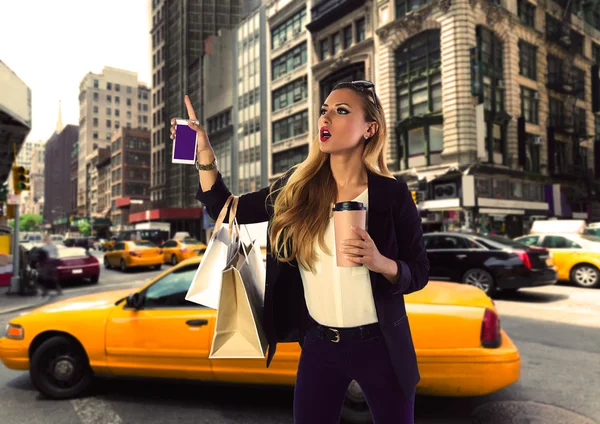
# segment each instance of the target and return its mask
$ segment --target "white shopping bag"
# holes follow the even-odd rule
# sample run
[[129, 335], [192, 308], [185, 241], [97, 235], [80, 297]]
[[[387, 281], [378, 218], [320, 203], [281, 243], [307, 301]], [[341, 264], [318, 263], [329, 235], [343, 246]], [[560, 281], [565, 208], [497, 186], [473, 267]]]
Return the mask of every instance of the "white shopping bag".
[[[210, 308], [217, 309], [220, 295], [222, 276], [223, 271], [239, 250], [239, 228], [234, 218], [237, 208], [237, 198], [230, 196], [221, 211], [215, 223], [215, 229], [199, 266], [185, 298], [187, 300]], [[233, 200], [233, 203], [228, 226], [223, 226], [223, 222], [229, 205]]]

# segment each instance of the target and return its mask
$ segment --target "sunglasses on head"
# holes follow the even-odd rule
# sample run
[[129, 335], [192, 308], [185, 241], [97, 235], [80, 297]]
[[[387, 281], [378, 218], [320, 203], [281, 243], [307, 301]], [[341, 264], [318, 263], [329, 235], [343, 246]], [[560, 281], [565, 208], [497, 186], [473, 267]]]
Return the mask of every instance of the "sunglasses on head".
[[349, 88], [354, 89], [360, 91], [367, 91], [372, 94], [373, 99], [377, 110], [379, 111], [379, 102], [377, 97], [375, 91], [374, 83], [370, 81], [360, 80], [359, 81], [343, 82], [338, 83], [334, 86], [334, 90], [342, 88]]

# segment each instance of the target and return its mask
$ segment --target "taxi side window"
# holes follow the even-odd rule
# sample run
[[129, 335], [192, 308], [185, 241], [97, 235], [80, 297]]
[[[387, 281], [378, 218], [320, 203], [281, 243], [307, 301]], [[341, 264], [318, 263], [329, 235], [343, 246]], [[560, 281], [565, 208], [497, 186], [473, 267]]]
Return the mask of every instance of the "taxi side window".
[[543, 247], [552, 248], [576, 249], [580, 249], [581, 247], [580, 245], [564, 237], [560, 236], [545, 236], [543, 242]]
[[531, 246], [535, 246], [537, 244], [539, 237], [537, 236], [531, 236], [527, 237], [521, 238], [517, 241], [523, 244]]
[[169, 240], [164, 244], [163, 248], [169, 248], [176, 247], [176, 242], [172, 240]]
[[198, 308], [204, 307], [197, 304], [186, 300], [185, 297], [199, 265], [195, 264], [172, 271], [156, 282], [146, 290], [144, 297], [143, 306], [149, 308], [158, 308], [165, 307], [170, 308], [175, 307]]
[[124, 243], [116, 243], [114, 249], [116, 251], [118, 251], [125, 250], [125, 246]]

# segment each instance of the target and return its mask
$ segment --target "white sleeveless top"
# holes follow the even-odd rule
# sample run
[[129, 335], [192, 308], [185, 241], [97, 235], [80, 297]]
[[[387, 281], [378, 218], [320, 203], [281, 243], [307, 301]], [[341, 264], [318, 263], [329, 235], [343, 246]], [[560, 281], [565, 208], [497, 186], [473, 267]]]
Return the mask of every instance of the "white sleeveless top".
[[[368, 268], [363, 265], [359, 267], [338, 267], [335, 258], [336, 250], [334, 232], [333, 218], [330, 218], [325, 234], [325, 244], [333, 254], [329, 255], [321, 249], [317, 239], [313, 246], [319, 260], [315, 263], [316, 275], [299, 265], [299, 268], [304, 288], [305, 298], [309, 313], [314, 320], [323, 325], [334, 327], [354, 327], [378, 322]], [[363, 203], [367, 210], [368, 217], [368, 188], [353, 200]]]

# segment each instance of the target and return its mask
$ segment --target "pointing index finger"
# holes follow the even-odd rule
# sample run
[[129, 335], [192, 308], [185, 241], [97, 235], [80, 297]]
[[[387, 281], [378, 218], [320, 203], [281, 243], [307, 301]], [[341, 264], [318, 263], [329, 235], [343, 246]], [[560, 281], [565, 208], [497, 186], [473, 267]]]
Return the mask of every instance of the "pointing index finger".
[[192, 120], [196, 121], [197, 119], [195, 112], [192, 105], [191, 101], [187, 95], [186, 95], [184, 99], [184, 102], [186, 106], [188, 114], [190, 120]]

